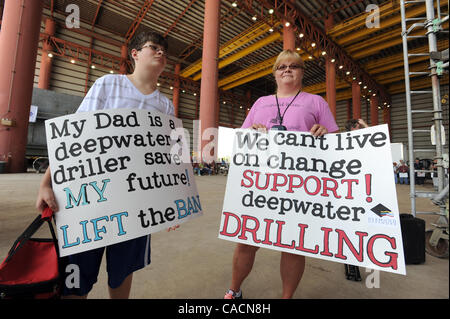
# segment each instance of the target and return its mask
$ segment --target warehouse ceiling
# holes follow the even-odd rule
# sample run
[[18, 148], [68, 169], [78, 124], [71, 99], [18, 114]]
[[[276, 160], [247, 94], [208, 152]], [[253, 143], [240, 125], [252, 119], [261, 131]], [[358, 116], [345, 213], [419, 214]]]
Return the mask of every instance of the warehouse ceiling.
[[[391, 94], [404, 92], [403, 55], [399, 1], [361, 0], [275, 0], [245, 1], [221, 0], [220, 23], [219, 86], [223, 91], [238, 90], [242, 92], [250, 89], [255, 96], [272, 93], [275, 85], [270, 69], [278, 53], [282, 50], [283, 26], [287, 21], [295, 28], [296, 46], [306, 63], [304, 82], [305, 91], [323, 95], [325, 91], [325, 58], [336, 57], [337, 85], [337, 100], [351, 98], [351, 81], [358, 78], [366, 88], [361, 91], [363, 95], [370, 94], [369, 90]], [[151, 29], [168, 37], [170, 62], [181, 63], [181, 76], [187, 79], [194, 85], [201, 80], [201, 66], [204, 0], [130, 0], [126, 1], [112, 0], [44, 0], [46, 12], [55, 12], [67, 16], [66, 9], [70, 3], [79, 6], [81, 21], [90, 26], [87, 31], [93, 32], [102, 31], [102, 35], [109, 34], [116, 39], [120, 37], [125, 44], [136, 32]], [[408, 4], [407, 17], [425, 17], [425, 5], [421, 4]], [[418, 52], [428, 52], [427, 40], [423, 38], [409, 40], [410, 48]], [[427, 57], [415, 57], [412, 70], [427, 70]], [[430, 86], [429, 78], [412, 79], [413, 88]], [[448, 37], [439, 35], [438, 50], [448, 49]], [[333, 16], [334, 26], [325, 31], [325, 18]], [[443, 15], [448, 14], [448, 2], [441, 1], [441, 11]], [[373, 17], [377, 12], [380, 18], [379, 25], [368, 26], [377, 22]], [[424, 35], [426, 31], [418, 31], [414, 35]], [[448, 81], [448, 73], [443, 82]]]

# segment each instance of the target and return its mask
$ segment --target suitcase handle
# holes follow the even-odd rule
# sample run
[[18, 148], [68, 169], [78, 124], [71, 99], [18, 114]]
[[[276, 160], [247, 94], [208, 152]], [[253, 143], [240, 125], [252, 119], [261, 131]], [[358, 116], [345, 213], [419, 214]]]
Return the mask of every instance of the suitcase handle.
[[[42, 225], [45, 222], [47, 222], [49, 226], [53, 241], [58, 248], [57, 241], [55, 232], [51, 223], [51, 220], [53, 213], [50, 208], [46, 208], [42, 214], [36, 217], [30, 225], [26, 229], [16, 240], [9, 251], [5, 262], [8, 262], [13, 256], [34, 234]], [[57, 253], [59, 258], [59, 252], [57, 248]]]
[[49, 207], [46, 207], [42, 213], [41, 215], [42, 219], [47, 220], [51, 220], [54, 213], [53, 212]]

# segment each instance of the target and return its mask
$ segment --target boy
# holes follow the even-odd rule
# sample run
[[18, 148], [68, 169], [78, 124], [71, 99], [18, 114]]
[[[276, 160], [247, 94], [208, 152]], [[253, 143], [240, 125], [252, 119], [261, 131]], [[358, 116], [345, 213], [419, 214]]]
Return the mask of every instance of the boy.
[[[157, 90], [158, 79], [166, 64], [166, 58], [168, 45], [166, 39], [154, 32], [143, 32], [135, 37], [129, 44], [129, 55], [135, 66], [132, 74], [124, 75], [120, 74], [106, 75], [98, 79], [91, 88], [83, 100], [77, 112], [95, 111], [103, 109], [132, 108], [154, 110], [171, 115], [175, 114], [172, 102]], [[96, 281], [104, 251], [106, 250], [109, 292], [111, 299], [128, 298], [130, 292], [133, 272], [150, 264], [150, 242], [151, 236], [147, 235], [139, 238], [73, 255], [67, 257], [69, 264], [77, 264], [80, 270], [80, 287], [70, 289], [65, 287], [62, 295], [67, 298], [86, 298]], [[36, 206], [41, 213], [47, 205], [55, 212], [59, 211], [51, 185], [51, 174], [48, 168], [40, 185]], [[169, 229], [174, 229], [178, 226]]]

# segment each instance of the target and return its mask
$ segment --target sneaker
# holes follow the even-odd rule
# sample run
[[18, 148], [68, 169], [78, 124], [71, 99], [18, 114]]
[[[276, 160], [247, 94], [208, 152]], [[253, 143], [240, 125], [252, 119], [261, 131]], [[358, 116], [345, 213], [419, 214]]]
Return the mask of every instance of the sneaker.
[[225, 294], [224, 299], [242, 299], [242, 292], [240, 289], [239, 294], [230, 289], [229, 289], [227, 293]]

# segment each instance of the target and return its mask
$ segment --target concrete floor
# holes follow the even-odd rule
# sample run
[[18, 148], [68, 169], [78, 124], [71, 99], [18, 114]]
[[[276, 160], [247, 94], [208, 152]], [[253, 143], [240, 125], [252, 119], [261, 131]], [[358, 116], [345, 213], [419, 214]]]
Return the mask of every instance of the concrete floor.
[[[150, 266], [135, 273], [131, 294], [131, 298], [199, 299], [222, 298], [230, 283], [232, 257], [235, 243], [217, 239], [226, 182], [226, 176], [195, 176], [200, 194], [204, 216], [185, 223], [177, 231], [168, 233], [164, 231], [152, 235], [152, 262]], [[299, 299], [333, 299], [340, 298], [372, 299], [415, 298], [436, 299], [449, 298], [449, 260], [437, 258], [427, 254], [425, 264], [406, 266], [407, 276], [398, 275], [380, 271], [379, 288], [366, 288], [366, 279], [370, 279], [372, 272], [366, 273], [365, 269], [361, 268], [362, 282], [349, 281], [344, 278], [344, 265], [312, 258], [307, 258], [304, 276], [294, 296]], [[36, 216], [34, 206], [39, 184], [42, 174], [27, 173], [25, 174], [0, 174], [0, 260], [3, 260], [15, 239]], [[280, 253], [270, 249], [260, 249], [257, 255], [254, 268], [242, 287], [245, 298], [254, 299], [279, 298], [281, 293], [281, 281], [279, 271], [279, 263]], [[108, 298], [106, 270], [103, 263], [98, 282], [90, 293], [89, 298]], [[406, 213], [410, 210], [409, 185], [398, 185], [397, 190], [400, 212]], [[436, 211], [435, 206], [427, 199], [419, 198], [417, 202], [417, 211]], [[421, 215], [417, 217], [425, 219], [429, 229], [430, 223], [437, 220], [436, 216]], [[418, 186], [418, 190], [431, 189], [432, 185]], [[43, 237], [49, 232], [46, 228]]]

